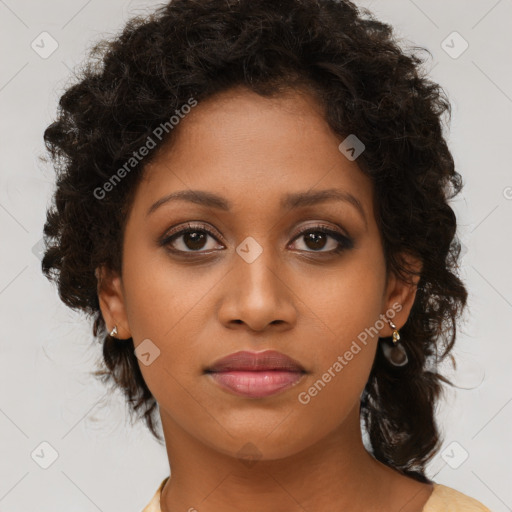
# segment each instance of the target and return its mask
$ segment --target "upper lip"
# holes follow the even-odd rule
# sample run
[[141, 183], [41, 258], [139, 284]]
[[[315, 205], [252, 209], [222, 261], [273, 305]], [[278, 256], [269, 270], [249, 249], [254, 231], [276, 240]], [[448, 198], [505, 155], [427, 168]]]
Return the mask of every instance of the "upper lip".
[[295, 360], [275, 350], [266, 350], [261, 352], [239, 351], [231, 354], [214, 362], [213, 364], [206, 368], [206, 372], [243, 371], [281, 370], [286, 371], [305, 372], [303, 366]]

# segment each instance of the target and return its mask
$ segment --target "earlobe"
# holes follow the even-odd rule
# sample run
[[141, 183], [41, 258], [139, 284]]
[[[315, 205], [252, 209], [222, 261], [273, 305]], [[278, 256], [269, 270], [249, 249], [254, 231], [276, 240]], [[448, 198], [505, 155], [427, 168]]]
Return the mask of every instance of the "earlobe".
[[100, 266], [94, 271], [97, 278], [97, 294], [103, 318], [105, 322], [107, 331], [110, 333], [115, 326], [118, 333], [114, 336], [120, 339], [126, 339], [131, 337], [131, 333], [128, 324], [121, 278], [117, 272], [112, 271], [104, 266]]

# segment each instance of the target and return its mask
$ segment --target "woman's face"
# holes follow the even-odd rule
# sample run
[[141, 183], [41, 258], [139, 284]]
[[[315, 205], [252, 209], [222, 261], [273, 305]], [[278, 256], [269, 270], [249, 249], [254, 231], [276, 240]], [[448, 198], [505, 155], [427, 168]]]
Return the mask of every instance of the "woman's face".
[[[371, 180], [337, 148], [343, 139], [331, 132], [319, 107], [309, 95], [292, 93], [270, 100], [238, 87], [196, 105], [177, 125], [173, 146], [163, 148], [156, 159], [147, 165], [126, 224], [122, 277], [111, 282], [112, 288], [102, 296], [102, 311], [109, 327], [117, 324], [120, 338], [133, 337], [143, 377], [159, 404], [164, 430], [183, 432], [220, 452], [235, 456], [252, 442], [262, 459], [275, 459], [296, 453], [336, 430], [357, 407], [374, 359], [378, 336], [389, 336], [392, 331], [382, 319], [387, 312], [398, 327], [404, 324], [415, 294], [391, 276], [386, 284], [385, 260], [373, 208], [373, 188]], [[206, 370], [214, 362], [239, 350], [258, 352], [270, 349], [279, 351], [303, 365], [304, 374], [281, 373], [293, 384], [266, 396], [250, 395], [240, 395], [223, 387]], [[185, 192], [188, 198], [161, 201], [166, 195]], [[190, 233], [175, 235], [190, 224]], [[324, 228], [333, 233], [319, 233]]]

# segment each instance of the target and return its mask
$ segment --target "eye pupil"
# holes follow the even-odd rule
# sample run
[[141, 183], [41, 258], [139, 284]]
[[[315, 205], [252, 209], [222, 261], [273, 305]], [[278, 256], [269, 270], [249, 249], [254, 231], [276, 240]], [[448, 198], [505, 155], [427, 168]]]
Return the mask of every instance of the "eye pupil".
[[[183, 234], [183, 239], [185, 244], [187, 248], [195, 250], [200, 249], [204, 246], [206, 236], [203, 232], [195, 231], [191, 231]], [[188, 245], [190, 241], [193, 245]]]
[[[310, 248], [315, 249], [321, 249], [325, 246], [325, 242], [326, 234], [321, 232], [311, 232], [306, 235], [305, 234], [306, 239], [306, 243]], [[310, 242], [314, 243], [313, 244], [312, 248], [308, 243]], [[320, 241], [320, 244], [317, 243]]]

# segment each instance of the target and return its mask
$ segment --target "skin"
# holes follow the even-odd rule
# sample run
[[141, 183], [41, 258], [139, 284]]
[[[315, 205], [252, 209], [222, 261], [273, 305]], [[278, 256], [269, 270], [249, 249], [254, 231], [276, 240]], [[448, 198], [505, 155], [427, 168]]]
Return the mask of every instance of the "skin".
[[[161, 494], [161, 511], [308, 511], [350, 510], [420, 512], [434, 488], [402, 475], [374, 459], [363, 446], [359, 420], [359, 402], [373, 363], [379, 336], [390, 336], [393, 331], [385, 321], [378, 331], [331, 381], [305, 405], [298, 400], [298, 394], [309, 389], [363, 332], [397, 304], [402, 306], [392, 319], [399, 329], [407, 320], [417, 288], [386, 273], [382, 242], [375, 218], [373, 184], [354, 161], [348, 160], [337, 148], [343, 139], [329, 129], [319, 105], [305, 92], [291, 91], [269, 100], [243, 88], [234, 88], [198, 104], [175, 128], [173, 143], [165, 145], [145, 168], [144, 178], [137, 189], [124, 234], [122, 276], [102, 269], [98, 291], [102, 313], [109, 329], [117, 325], [119, 339], [132, 337], [136, 348], [148, 337], [161, 353], [148, 366], [138, 361], [146, 383], [158, 402], [172, 475]], [[202, 370], [214, 361], [241, 349], [257, 351], [273, 348], [299, 361], [308, 372], [297, 385], [268, 398], [250, 399], [233, 395], [217, 386]], [[282, 195], [334, 188], [349, 192], [360, 201], [366, 220], [349, 201], [331, 201], [288, 210], [279, 207]], [[212, 192], [232, 203], [229, 212], [181, 200], [167, 202], [147, 216], [150, 206], [168, 193], [191, 189]], [[157, 243], [173, 227], [185, 228], [189, 220], [214, 232], [200, 244], [182, 235], [167, 245], [187, 253], [180, 257]], [[326, 254], [339, 244], [328, 234], [316, 246], [297, 233], [308, 227], [314, 232], [319, 223], [352, 239], [354, 245], [338, 254]], [[250, 235], [263, 250], [259, 257], [248, 264], [235, 250]], [[257, 460], [251, 465], [240, 455], [252, 450]]]

